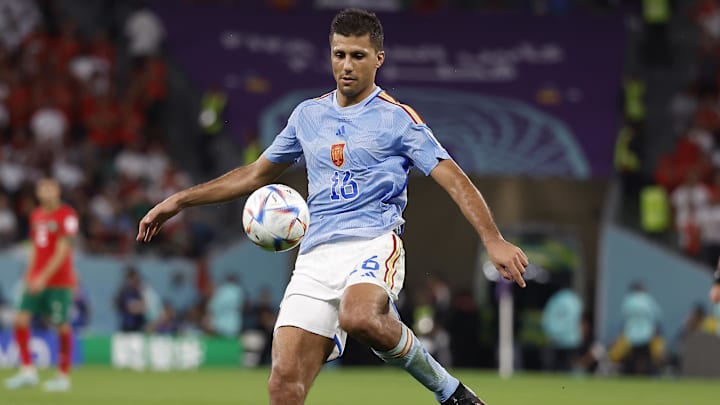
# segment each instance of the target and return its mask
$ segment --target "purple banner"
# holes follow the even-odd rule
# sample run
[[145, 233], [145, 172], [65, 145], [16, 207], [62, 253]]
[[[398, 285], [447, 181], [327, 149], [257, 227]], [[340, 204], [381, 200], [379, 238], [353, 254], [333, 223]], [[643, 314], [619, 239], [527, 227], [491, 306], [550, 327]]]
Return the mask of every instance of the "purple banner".
[[[621, 81], [624, 47], [624, 30], [620, 16], [567, 15], [559, 17], [537, 17], [507, 13], [489, 14], [415, 16], [400, 14], [381, 15], [385, 31], [386, 62], [379, 72], [377, 83], [402, 102], [412, 105], [426, 120], [440, 140], [467, 171], [480, 174], [587, 177], [608, 175], [611, 171], [613, 143], [619, 126], [618, 98]], [[188, 72], [191, 79], [202, 90], [216, 84], [222, 85], [229, 95], [227, 130], [242, 143], [253, 130], [259, 130], [265, 144], [280, 130], [295, 104], [305, 98], [319, 95], [334, 88], [329, 61], [328, 31], [332, 14], [296, 15], [268, 15], [244, 13], [240, 7], [216, 5], [160, 4], [156, 9], [168, 29], [170, 50]]]

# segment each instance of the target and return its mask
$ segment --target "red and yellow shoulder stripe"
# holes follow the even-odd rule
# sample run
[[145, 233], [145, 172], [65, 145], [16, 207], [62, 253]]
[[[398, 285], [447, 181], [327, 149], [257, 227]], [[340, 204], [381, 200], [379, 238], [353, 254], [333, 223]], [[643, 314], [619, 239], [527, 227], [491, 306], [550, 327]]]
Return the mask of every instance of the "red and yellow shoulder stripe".
[[415, 124], [425, 124], [425, 122], [419, 114], [411, 107], [409, 105], [403, 104], [399, 102], [384, 91], [381, 91], [377, 97], [385, 101], [398, 106], [404, 110], [411, 118]]
[[320, 100], [325, 98], [329, 96], [333, 93], [334, 89], [333, 91], [328, 92], [318, 97], [315, 97], [314, 100]]

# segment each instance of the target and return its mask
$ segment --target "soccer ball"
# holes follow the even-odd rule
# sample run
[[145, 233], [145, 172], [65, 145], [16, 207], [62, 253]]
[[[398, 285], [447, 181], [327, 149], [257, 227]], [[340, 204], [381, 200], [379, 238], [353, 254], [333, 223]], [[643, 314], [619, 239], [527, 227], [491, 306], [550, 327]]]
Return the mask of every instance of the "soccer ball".
[[309, 210], [304, 198], [295, 190], [283, 184], [271, 184], [260, 188], [253, 192], [246, 201], [243, 212], [243, 224], [245, 232], [253, 243], [268, 251], [281, 252], [289, 250], [297, 246], [307, 232], [309, 221]]

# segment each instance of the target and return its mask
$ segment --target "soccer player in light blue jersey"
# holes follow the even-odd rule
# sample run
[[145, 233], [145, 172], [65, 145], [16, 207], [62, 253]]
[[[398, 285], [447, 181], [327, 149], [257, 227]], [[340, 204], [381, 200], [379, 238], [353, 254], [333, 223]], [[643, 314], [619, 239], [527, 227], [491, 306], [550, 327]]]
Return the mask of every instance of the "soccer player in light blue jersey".
[[290, 116], [287, 125], [261, 157], [251, 164], [237, 168], [215, 179], [179, 192], [153, 207], [140, 222], [137, 240], [149, 242], [168, 219], [187, 207], [228, 201], [248, 194], [260, 187], [272, 182], [301, 157], [305, 158], [309, 183], [308, 198], [311, 220], [282, 302], [275, 329], [269, 390], [271, 405], [303, 404], [309, 389], [325, 361], [341, 355], [348, 334], [365, 343], [385, 362], [403, 368], [432, 392], [440, 404], [475, 405], [484, 403], [431, 357], [410, 329], [400, 321], [393, 304], [405, 280], [404, 251], [401, 238], [409, 169], [414, 167], [431, 176], [446, 190], [478, 233], [492, 261], [503, 277], [525, 287], [523, 275], [529, 260], [522, 250], [503, 239], [481, 194], [437, 140], [418, 114], [410, 107], [399, 103], [375, 84], [375, 77], [385, 58], [382, 26], [374, 13], [350, 8], [337, 14], [331, 23], [330, 44], [332, 68], [336, 83], [335, 91], [299, 104]]

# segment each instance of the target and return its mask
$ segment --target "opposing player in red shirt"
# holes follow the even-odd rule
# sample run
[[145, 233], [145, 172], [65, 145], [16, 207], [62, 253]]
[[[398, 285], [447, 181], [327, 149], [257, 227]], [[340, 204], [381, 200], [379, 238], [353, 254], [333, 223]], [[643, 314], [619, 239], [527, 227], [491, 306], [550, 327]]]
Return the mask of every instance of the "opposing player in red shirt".
[[78, 230], [78, 218], [74, 210], [60, 200], [61, 189], [56, 180], [45, 178], [38, 181], [35, 192], [40, 205], [32, 212], [30, 222], [30, 234], [32, 241], [32, 249], [24, 281], [25, 287], [19, 309], [14, 323], [16, 340], [19, 350], [21, 365], [20, 371], [5, 382], [7, 388], [12, 389], [37, 385], [38, 375], [33, 365], [30, 350], [30, 323], [33, 315], [47, 316], [52, 324], [57, 327], [60, 342], [59, 365], [59, 375], [43, 384], [47, 391], [68, 391], [71, 386], [69, 376], [72, 346], [72, 332], [70, 322], [70, 313], [72, 306], [72, 293], [76, 283], [72, 257], [72, 240]]

